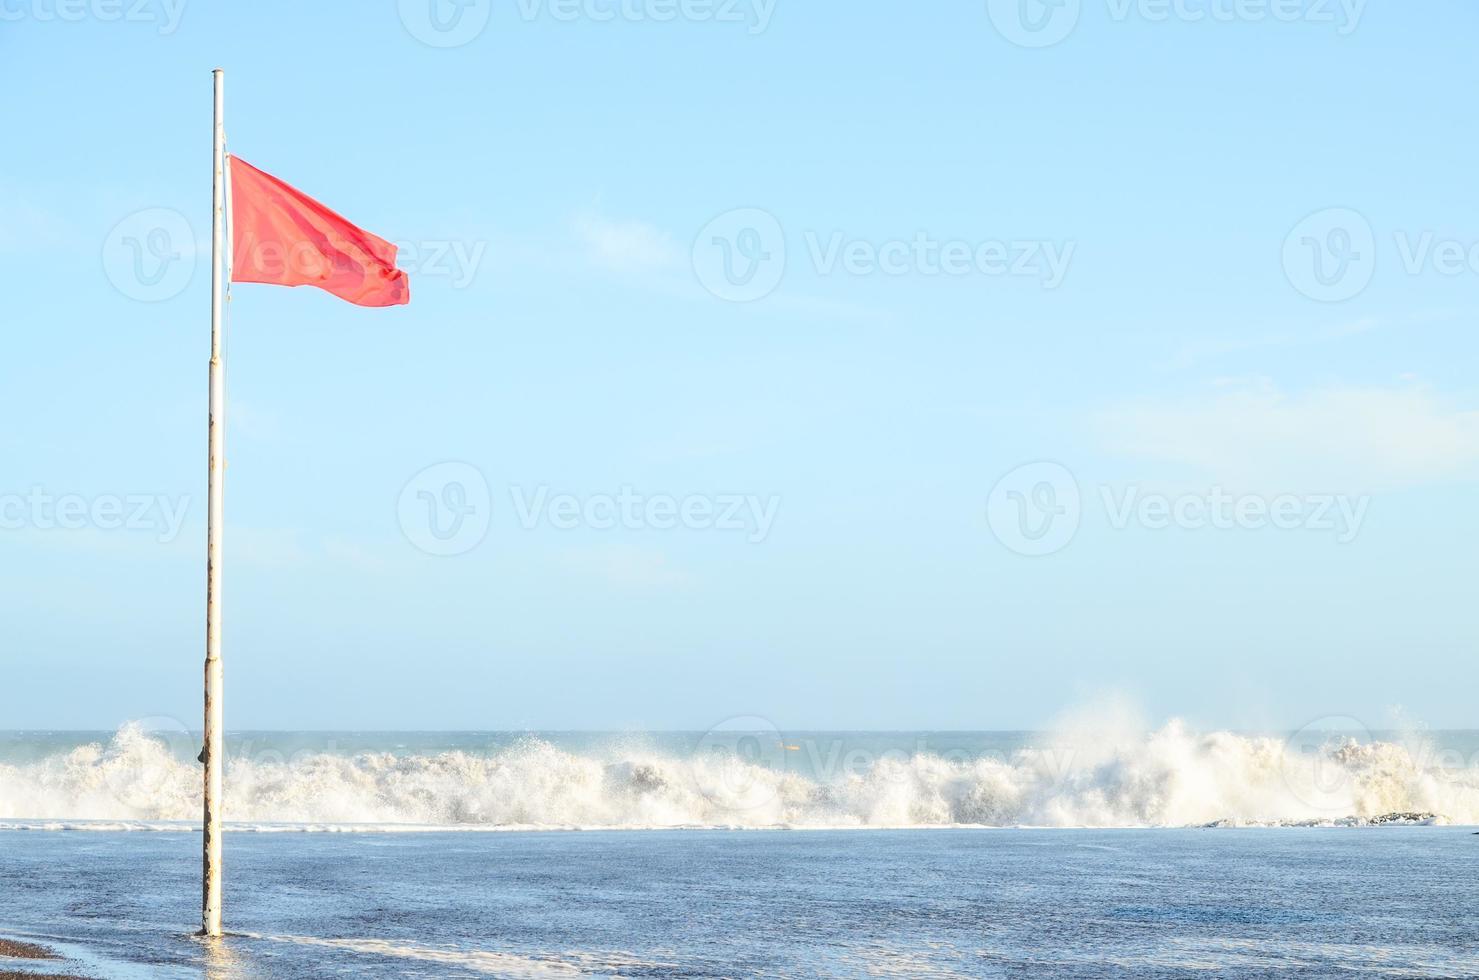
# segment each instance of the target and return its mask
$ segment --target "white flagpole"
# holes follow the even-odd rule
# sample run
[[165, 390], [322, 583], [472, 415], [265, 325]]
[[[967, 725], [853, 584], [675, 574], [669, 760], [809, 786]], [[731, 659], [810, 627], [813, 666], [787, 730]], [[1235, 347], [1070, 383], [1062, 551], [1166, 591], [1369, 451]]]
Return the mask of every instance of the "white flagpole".
[[226, 162], [224, 124], [224, 71], [213, 70], [214, 106], [211, 308], [211, 355], [209, 369], [209, 443], [206, 644], [204, 675], [204, 746], [201, 756], [204, 768], [202, 899], [202, 936], [221, 936], [222, 832], [221, 810], [224, 763], [223, 740], [223, 675], [221, 659], [221, 609], [224, 469], [225, 387], [222, 340], [226, 190]]

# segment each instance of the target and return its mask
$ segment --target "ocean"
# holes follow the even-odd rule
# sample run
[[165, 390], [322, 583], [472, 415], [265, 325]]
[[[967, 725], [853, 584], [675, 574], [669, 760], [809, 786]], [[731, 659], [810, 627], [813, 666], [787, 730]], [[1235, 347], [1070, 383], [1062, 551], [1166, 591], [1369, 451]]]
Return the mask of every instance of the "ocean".
[[1479, 977], [1479, 733], [1304, 730], [1294, 734], [1197, 733], [1174, 723], [1152, 732], [954, 733], [781, 733], [747, 719], [708, 733], [236, 733], [228, 738], [226, 937], [210, 944], [189, 935], [199, 921], [198, 740], [171, 723], [127, 726], [115, 733], [0, 733], [0, 937], [43, 944], [65, 958], [21, 965], [91, 977], [1269, 977]]

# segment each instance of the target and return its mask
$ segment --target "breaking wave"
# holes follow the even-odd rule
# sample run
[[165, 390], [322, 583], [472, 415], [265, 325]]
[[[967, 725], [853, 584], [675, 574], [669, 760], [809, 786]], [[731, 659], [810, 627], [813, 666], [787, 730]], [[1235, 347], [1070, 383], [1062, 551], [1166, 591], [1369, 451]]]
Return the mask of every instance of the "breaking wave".
[[[862, 760], [852, 751], [845, 766], [827, 764], [838, 753], [813, 754], [813, 766], [802, 766], [797, 752], [773, 751], [764, 734], [710, 740], [685, 756], [614, 743], [601, 751], [570, 752], [536, 737], [490, 752], [303, 754], [292, 759], [235, 757], [228, 762], [225, 818], [239, 830], [512, 830], [516, 829], [1066, 827], [1145, 827], [1219, 825], [1330, 825], [1393, 822], [1479, 824], [1479, 769], [1421, 744], [1332, 737], [1310, 750], [1284, 739], [1219, 732], [1199, 735], [1174, 722], [1149, 734], [1057, 740], [995, 757], [960, 758], [928, 753], [883, 752]], [[158, 737], [127, 724], [107, 743], [86, 745], [20, 764], [0, 764], [0, 828], [176, 829], [200, 820], [200, 766]]]

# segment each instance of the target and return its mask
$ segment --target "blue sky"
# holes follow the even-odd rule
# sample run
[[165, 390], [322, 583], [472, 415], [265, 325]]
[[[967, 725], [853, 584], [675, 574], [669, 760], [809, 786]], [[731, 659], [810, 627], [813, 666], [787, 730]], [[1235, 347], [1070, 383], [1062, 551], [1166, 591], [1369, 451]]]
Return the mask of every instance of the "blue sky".
[[452, 4], [242, 4], [4, 0], [0, 71], [8, 89], [0, 170], [0, 257], [7, 271], [0, 391], [0, 727], [107, 727], [144, 715], [197, 719], [202, 648], [211, 67], [226, 67], [229, 148], [402, 247], [414, 299], [401, 309], [358, 309], [315, 290], [238, 286], [231, 311], [226, 664], [231, 728], [690, 728], [748, 715], [788, 728], [1027, 728], [1109, 695], [1200, 725], [1296, 727], [1328, 715], [1453, 727], [1479, 725], [1473, 709], [1479, 405], [1472, 376], [1479, 267], [1470, 50], [1479, 13], [1464, 4], [1081, 0], [1058, 7], [977, 2], [900, 5], [563, 0]]

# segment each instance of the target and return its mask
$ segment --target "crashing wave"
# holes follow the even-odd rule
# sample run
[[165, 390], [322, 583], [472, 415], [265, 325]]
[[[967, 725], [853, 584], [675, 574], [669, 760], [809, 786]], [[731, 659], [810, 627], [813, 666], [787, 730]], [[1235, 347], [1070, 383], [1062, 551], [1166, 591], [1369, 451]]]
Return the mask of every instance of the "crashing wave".
[[[1297, 751], [1282, 739], [1221, 732], [1197, 735], [1176, 722], [1150, 734], [1053, 742], [996, 758], [956, 759], [928, 753], [883, 753], [866, 765], [803, 774], [786, 752], [762, 758], [712, 749], [678, 756], [614, 743], [603, 750], [576, 754], [534, 737], [493, 752], [308, 754], [292, 758], [232, 758], [227, 767], [226, 819], [240, 827], [263, 829], [905, 828], [945, 827], [1364, 826], [1391, 824], [1479, 824], [1479, 768], [1437, 765], [1419, 746], [1335, 738], [1315, 752]], [[91, 744], [22, 765], [0, 764], [0, 826], [151, 828], [189, 825], [200, 818], [199, 766], [136, 726], [128, 725], [105, 744]]]

